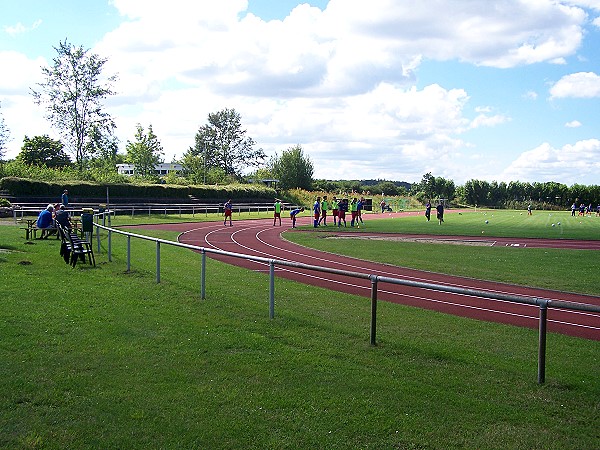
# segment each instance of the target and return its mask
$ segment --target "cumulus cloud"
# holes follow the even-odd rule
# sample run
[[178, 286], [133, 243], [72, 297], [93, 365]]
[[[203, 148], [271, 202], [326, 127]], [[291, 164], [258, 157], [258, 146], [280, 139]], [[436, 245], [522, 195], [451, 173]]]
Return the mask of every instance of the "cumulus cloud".
[[[175, 79], [184, 83], [209, 83], [212, 90], [226, 93], [287, 97], [293, 96], [350, 95], [372, 89], [381, 81], [410, 86], [414, 81], [414, 72], [423, 58], [442, 60], [456, 59], [478, 65], [504, 68], [544, 61], [556, 61], [575, 53], [581, 42], [586, 15], [581, 8], [546, 1], [530, 2], [510, 1], [500, 3], [494, 7], [487, 2], [441, 1], [410, 4], [388, 0], [330, 0], [325, 12], [305, 4], [297, 6], [284, 20], [264, 21], [247, 12], [247, 0], [211, 3], [174, 0], [168, 9], [157, 3], [134, 0], [113, 0], [113, 4], [126, 19], [120, 27], [107, 35], [97, 48], [110, 56], [123, 73], [130, 71], [147, 80]], [[133, 79], [131, 85], [139, 86], [140, 79]]]
[[551, 87], [550, 92], [552, 98], [591, 98], [600, 97], [600, 76], [592, 72], [579, 72], [562, 77], [560, 80]]
[[582, 126], [582, 123], [577, 120], [572, 120], [574, 121], [567, 122], [565, 125], [565, 127], [570, 128], [578, 128]]
[[582, 178], [597, 173], [600, 169], [600, 139], [589, 139], [566, 145], [561, 148], [555, 148], [546, 143], [523, 153], [505, 170], [502, 176], [503, 180], [537, 181], [543, 182], [548, 181], [560, 181], [567, 184], [579, 183]]

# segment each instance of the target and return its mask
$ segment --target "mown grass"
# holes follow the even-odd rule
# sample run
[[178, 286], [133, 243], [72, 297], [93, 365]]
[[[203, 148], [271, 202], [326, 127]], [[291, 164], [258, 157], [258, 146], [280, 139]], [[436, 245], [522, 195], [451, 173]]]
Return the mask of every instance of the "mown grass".
[[[388, 240], [338, 239], [329, 235], [341, 229], [330, 227], [322, 227], [317, 230], [305, 227], [309, 232], [289, 232], [284, 235], [286, 239], [302, 245], [326, 251], [394, 265], [442, 273], [594, 295], [600, 295], [600, 252], [593, 250], [567, 250], [544, 248], [474, 246], [445, 244], [436, 242], [407, 242]], [[426, 222], [423, 216], [416, 213], [410, 216], [390, 219], [374, 220], [365, 219], [366, 223], [360, 228], [343, 228], [343, 231], [353, 231], [358, 237], [365, 234], [398, 232], [410, 234], [473, 236], [482, 237], [481, 228], [492, 241], [494, 237], [503, 237], [564, 238], [593, 240], [600, 238], [600, 217], [573, 218], [567, 213], [536, 213], [531, 217], [512, 211], [487, 211], [447, 215], [445, 223], [440, 226], [436, 221]]]
[[[534, 211], [530, 217], [526, 212], [514, 210], [472, 210], [459, 212], [446, 211], [444, 224], [439, 225], [433, 213], [429, 223], [425, 219], [423, 211], [413, 211], [404, 216], [395, 217], [391, 215], [365, 215], [365, 224], [359, 229], [350, 227], [350, 220], [347, 218], [347, 227], [344, 231], [367, 232], [394, 232], [412, 234], [423, 234], [461, 236], [508, 237], [562, 239], [600, 240], [600, 217], [592, 216], [578, 217], [571, 217], [570, 212], [562, 211]], [[331, 230], [333, 222], [330, 216], [328, 220], [329, 227], [320, 227], [320, 231]]]
[[[536, 385], [537, 332], [532, 330], [465, 319], [387, 303], [379, 303], [378, 347], [369, 347], [369, 300], [278, 279], [276, 283], [276, 319], [268, 319], [268, 276], [208, 260], [207, 300], [199, 300], [199, 255], [162, 245], [161, 284], [155, 284], [155, 246], [150, 242], [132, 241], [132, 273], [125, 273], [125, 239], [113, 237], [113, 262], [107, 262], [105, 249], [97, 256], [98, 268], [79, 265], [73, 270], [58, 257], [58, 240], [25, 242], [18, 227], [2, 226], [0, 234], [0, 281], [3, 294], [0, 309], [0, 448], [401, 448], [406, 449], [429, 448], [594, 448], [598, 441], [600, 384], [598, 343], [560, 335], [549, 335], [546, 385]], [[173, 240], [174, 233], [152, 233]]]

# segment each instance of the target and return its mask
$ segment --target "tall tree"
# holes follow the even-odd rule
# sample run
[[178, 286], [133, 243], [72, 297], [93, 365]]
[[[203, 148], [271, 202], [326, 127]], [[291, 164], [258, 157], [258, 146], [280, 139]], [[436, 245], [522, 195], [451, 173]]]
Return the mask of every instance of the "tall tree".
[[128, 141], [126, 148], [127, 154], [126, 158], [129, 163], [133, 164], [135, 173], [143, 177], [152, 177], [155, 172], [155, 165], [162, 163], [163, 149], [157, 137], [154, 133], [151, 125], [149, 125], [147, 135], [142, 126], [138, 124], [134, 142]]
[[[0, 161], [3, 159], [7, 143], [10, 139], [10, 132], [8, 128], [5, 123], [4, 118], [0, 110]], [[1, 103], [0, 106], [1, 109]]]
[[109, 114], [103, 111], [102, 103], [104, 99], [113, 94], [112, 85], [116, 79], [116, 74], [103, 79], [102, 70], [107, 60], [80, 47], [75, 47], [66, 40], [54, 48], [58, 55], [53, 60], [52, 67], [41, 67], [46, 81], [38, 84], [39, 90], [31, 89], [36, 104], [46, 106], [46, 117], [61, 134], [68, 150], [75, 155], [76, 162], [82, 170], [85, 166], [92, 150], [89, 144], [93, 129], [111, 135], [115, 127], [114, 121]]
[[200, 127], [195, 137], [195, 146], [190, 148], [186, 155], [200, 158], [199, 164], [205, 172], [213, 168], [221, 168], [225, 174], [240, 177], [244, 168], [249, 167], [257, 167], [266, 159], [263, 149], [254, 150], [255, 142], [251, 137], [246, 136], [247, 131], [242, 128], [241, 117], [234, 109], [225, 109], [216, 113], [209, 113], [208, 118], [208, 123]]
[[41, 136], [35, 136], [31, 139], [25, 136], [22, 147], [17, 159], [27, 165], [43, 165], [54, 168], [68, 166], [72, 164], [70, 159], [63, 149], [63, 144], [59, 141], [53, 139], [46, 135]]
[[303, 151], [299, 144], [284, 151], [280, 157], [274, 157], [272, 164], [272, 170], [273, 176], [279, 180], [279, 186], [283, 189], [299, 188], [309, 190], [313, 187], [312, 186], [314, 167], [308, 156], [304, 156]]

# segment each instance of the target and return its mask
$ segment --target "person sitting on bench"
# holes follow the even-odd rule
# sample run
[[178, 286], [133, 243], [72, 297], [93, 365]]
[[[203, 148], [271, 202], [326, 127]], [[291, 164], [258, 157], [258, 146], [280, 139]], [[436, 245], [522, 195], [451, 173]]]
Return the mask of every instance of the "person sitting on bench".
[[60, 204], [55, 216], [55, 221], [61, 225], [64, 228], [70, 231], [73, 228], [72, 225], [68, 212], [67, 212], [64, 204]]
[[55, 231], [54, 221], [53, 216], [54, 207], [52, 205], [48, 205], [46, 209], [41, 212], [38, 217], [36, 224], [37, 228], [42, 230], [42, 239], [47, 238], [51, 230]]

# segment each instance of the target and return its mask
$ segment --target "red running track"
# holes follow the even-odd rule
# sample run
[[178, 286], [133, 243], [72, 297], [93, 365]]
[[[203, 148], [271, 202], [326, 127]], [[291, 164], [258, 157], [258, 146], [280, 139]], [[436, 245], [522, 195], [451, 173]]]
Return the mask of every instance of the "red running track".
[[[280, 235], [287, 227], [273, 226], [272, 219], [234, 221], [233, 226], [224, 226], [219, 222], [193, 223], [147, 226], [143, 228], [162, 228], [181, 232], [179, 241], [188, 244], [266, 258], [295, 261], [307, 264], [422, 282], [448, 285], [512, 295], [519, 295], [600, 305], [600, 297], [538, 289], [427, 272], [365, 261], [306, 248], [284, 240]], [[383, 283], [379, 283], [378, 299], [471, 318], [533, 328], [538, 328], [539, 307], [507, 302]], [[276, 267], [275, 274], [280, 277], [370, 298], [371, 281], [285, 267]], [[600, 314], [548, 308], [548, 331], [600, 341]], [[516, 239], [441, 237], [431, 239], [462, 240], [479, 240], [488, 245], [535, 247], [560, 247], [566, 244], [571, 248], [600, 249], [600, 242], [578, 241], [551, 241], [539, 239]], [[231, 257], [209, 254], [213, 258], [253, 270], [268, 272], [268, 267], [264, 264]], [[311, 217], [298, 218], [299, 226], [311, 223]]]

